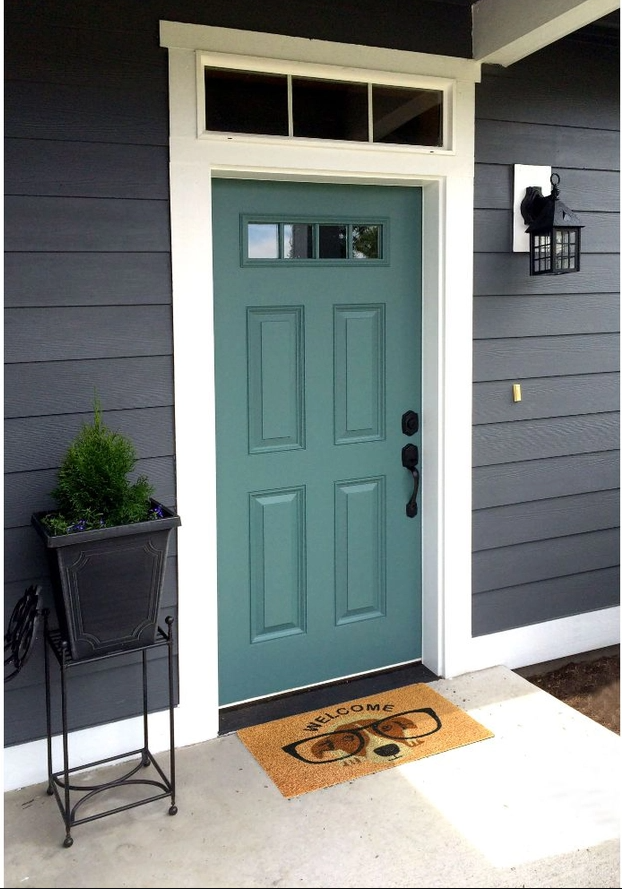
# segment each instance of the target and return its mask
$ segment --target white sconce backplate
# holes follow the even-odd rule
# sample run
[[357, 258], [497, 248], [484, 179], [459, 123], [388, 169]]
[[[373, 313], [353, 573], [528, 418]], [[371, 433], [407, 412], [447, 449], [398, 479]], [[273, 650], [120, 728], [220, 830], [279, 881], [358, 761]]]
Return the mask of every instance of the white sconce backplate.
[[550, 180], [552, 168], [548, 166], [539, 166], [514, 164], [514, 194], [513, 217], [513, 252], [520, 252], [529, 253], [529, 236], [526, 232], [526, 224], [523, 219], [520, 209], [527, 187], [534, 186], [542, 188], [543, 197], [551, 194], [551, 185]]

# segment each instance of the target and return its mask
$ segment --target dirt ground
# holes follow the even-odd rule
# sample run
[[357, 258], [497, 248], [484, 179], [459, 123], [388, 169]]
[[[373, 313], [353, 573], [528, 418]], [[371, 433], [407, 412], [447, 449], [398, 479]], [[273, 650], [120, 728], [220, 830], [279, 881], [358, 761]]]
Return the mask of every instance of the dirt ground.
[[547, 692], [620, 735], [620, 655], [618, 646], [613, 648], [578, 656], [563, 663], [552, 662], [518, 670], [519, 674]]

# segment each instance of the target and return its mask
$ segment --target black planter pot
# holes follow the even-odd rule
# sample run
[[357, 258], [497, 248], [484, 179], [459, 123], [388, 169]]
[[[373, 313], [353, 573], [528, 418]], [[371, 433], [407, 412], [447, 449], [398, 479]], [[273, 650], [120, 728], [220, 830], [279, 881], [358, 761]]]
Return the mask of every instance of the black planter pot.
[[170, 537], [173, 529], [181, 524], [180, 518], [165, 506], [152, 500], [153, 505], [161, 507], [163, 517], [139, 523], [61, 535], [51, 535], [40, 521], [50, 512], [33, 513], [31, 521], [46, 547], [54, 594], [54, 601], [61, 635], [68, 643], [73, 660], [129, 650], [153, 643], [157, 635], [159, 609]]

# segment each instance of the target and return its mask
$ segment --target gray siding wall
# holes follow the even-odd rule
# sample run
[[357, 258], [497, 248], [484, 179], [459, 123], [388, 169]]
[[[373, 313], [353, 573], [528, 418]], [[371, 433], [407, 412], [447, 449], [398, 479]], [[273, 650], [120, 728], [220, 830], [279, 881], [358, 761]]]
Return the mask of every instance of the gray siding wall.
[[[27, 4], [13, 4], [6, 14], [5, 135], [5, 623], [15, 602], [31, 582], [43, 585], [44, 605], [53, 608], [45, 551], [30, 524], [30, 513], [55, 506], [49, 495], [67, 445], [92, 412], [94, 390], [100, 395], [106, 423], [133, 438], [139, 457], [138, 472], [148, 474], [161, 501], [175, 507], [174, 421], [168, 173], [168, 122], [166, 53], [157, 46], [157, 25], [138, 37], [113, 28], [72, 26], [65, 13], [61, 22], [48, 4], [26, 22]], [[139, 659], [134, 655], [71, 671], [70, 727], [79, 728], [133, 715], [141, 708]], [[7, 686], [5, 698], [5, 744], [16, 744], [45, 734], [42, 648], [39, 644], [20, 675]], [[158, 649], [150, 676], [150, 704], [154, 710], [166, 703], [166, 650]], [[176, 534], [169, 550], [161, 618], [176, 613]]]
[[[619, 53], [608, 45], [589, 45], [570, 37], [507, 69], [488, 65], [476, 93], [473, 496], [473, 633], [481, 635], [603, 608], [619, 603]], [[513, 164], [549, 165], [561, 176], [560, 197], [584, 222], [581, 272], [558, 277], [529, 278], [527, 253], [512, 253]], [[512, 401], [512, 383], [522, 384], [522, 402]]]

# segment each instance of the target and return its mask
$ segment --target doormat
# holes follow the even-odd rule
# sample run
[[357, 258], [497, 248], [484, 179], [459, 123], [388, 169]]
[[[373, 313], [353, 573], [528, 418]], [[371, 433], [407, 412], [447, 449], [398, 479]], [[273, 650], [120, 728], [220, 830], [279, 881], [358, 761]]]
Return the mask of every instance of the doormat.
[[419, 683], [330, 706], [324, 711], [313, 711], [238, 730], [238, 736], [287, 799], [493, 737], [493, 733], [427, 685]]

